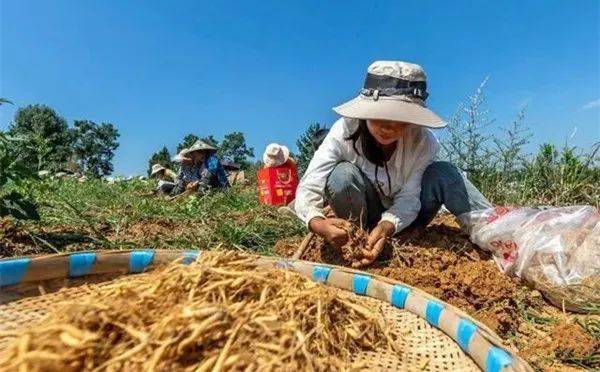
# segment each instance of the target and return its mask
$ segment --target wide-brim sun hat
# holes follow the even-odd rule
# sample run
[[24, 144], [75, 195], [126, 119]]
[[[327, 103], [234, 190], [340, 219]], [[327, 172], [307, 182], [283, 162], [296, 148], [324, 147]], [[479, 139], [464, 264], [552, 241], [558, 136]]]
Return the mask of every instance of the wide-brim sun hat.
[[153, 176], [162, 171], [166, 170], [166, 168], [160, 164], [155, 164], [152, 166], [151, 175], [152, 176]]
[[363, 89], [357, 97], [339, 106], [332, 108], [335, 112], [344, 117], [367, 120], [381, 120], [403, 122], [433, 128], [440, 128], [445, 127], [447, 123], [426, 106], [425, 102], [429, 94], [427, 90], [427, 80], [425, 72], [421, 66], [411, 63], [399, 61], [376, 61], [369, 66]]
[[217, 148], [201, 140], [197, 140], [193, 145], [188, 148], [181, 150], [180, 154], [183, 156], [188, 155], [191, 153], [198, 151], [217, 151]]
[[290, 155], [290, 151], [286, 146], [275, 143], [270, 143], [267, 147], [263, 155], [263, 163], [268, 167], [273, 167], [277, 166], [282, 165], [288, 161]]

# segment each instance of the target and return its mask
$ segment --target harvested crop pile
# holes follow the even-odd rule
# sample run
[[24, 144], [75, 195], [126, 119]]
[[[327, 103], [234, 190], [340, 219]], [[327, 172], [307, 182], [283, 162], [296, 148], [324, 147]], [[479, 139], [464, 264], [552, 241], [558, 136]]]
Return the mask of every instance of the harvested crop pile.
[[358, 352], [385, 348], [399, 352], [395, 335], [389, 334], [378, 309], [351, 299], [335, 289], [311, 282], [295, 272], [278, 269], [256, 269], [255, 258], [230, 250], [229, 252], [205, 252], [197, 261], [187, 266], [176, 263], [148, 274], [131, 277], [131, 281], [89, 290], [89, 294], [72, 301], [59, 302], [44, 322], [20, 332], [0, 358], [0, 370], [129, 370], [133, 371], [174, 370], [255, 370], [259, 366], [265, 370], [326, 370], [352, 367], [352, 356]]

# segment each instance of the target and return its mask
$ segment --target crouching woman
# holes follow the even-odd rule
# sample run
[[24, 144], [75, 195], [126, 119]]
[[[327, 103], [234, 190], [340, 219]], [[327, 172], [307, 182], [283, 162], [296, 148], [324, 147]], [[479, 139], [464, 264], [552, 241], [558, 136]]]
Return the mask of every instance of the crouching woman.
[[216, 155], [217, 148], [199, 139], [189, 148], [183, 150], [178, 154], [184, 160], [179, 172], [173, 189], [170, 195], [177, 195], [189, 190], [202, 194], [212, 189], [221, 190], [230, 187], [223, 165]]
[[[343, 117], [335, 123], [314, 156], [298, 187], [295, 204], [295, 212], [311, 230], [338, 248], [347, 243], [347, 233], [341, 227], [346, 220], [352, 220], [370, 231], [367, 248], [363, 253], [364, 258], [353, 265], [362, 266], [372, 263], [381, 252], [389, 238], [406, 230], [426, 226], [434, 217], [443, 204], [454, 215], [490, 207], [488, 200], [449, 162], [435, 161], [439, 145], [430, 128], [442, 128], [447, 124], [424, 105], [428, 95], [425, 71], [418, 65], [396, 61], [378, 61], [369, 66], [363, 90], [358, 97], [333, 109]], [[336, 217], [327, 217], [323, 210], [328, 204]]]

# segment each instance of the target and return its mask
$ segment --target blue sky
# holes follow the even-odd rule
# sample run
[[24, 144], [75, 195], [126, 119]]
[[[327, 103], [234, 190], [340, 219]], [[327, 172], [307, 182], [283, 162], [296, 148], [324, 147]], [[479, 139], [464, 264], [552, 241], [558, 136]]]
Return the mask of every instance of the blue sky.
[[[258, 156], [269, 142], [276, 141], [292, 146], [308, 124], [315, 121], [330, 125], [337, 118], [330, 108], [356, 95], [363, 81], [366, 67], [376, 59], [399, 59], [423, 64], [429, 76], [429, 106], [447, 118], [486, 76], [490, 76], [487, 92], [489, 109], [497, 125], [507, 125], [523, 105], [527, 105], [526, 122], [534, 132], [533, 143], [550, 142], [562, 145], [568, 137], [571, 144], [587, 147], [600, 140], [600, 2], [593, 0], [565, 1], [251, 1], [47, 1], [5, 0], [0, 2], [0, 96], [11, 99], [18, 106], [41, 102], [52, 107], [68, 120], [85, 119], [115, 123], [121, 132], [121, 145], [115, 158], [116, 174], [144, 173], [149, 155], [163, 145], [173, 149], [185, 133], [213, 134], [218, 138], [231, 131], [243, 131]], [[0, 110], [0, 128], [6, 129], [17, 107], [4, 106]]]

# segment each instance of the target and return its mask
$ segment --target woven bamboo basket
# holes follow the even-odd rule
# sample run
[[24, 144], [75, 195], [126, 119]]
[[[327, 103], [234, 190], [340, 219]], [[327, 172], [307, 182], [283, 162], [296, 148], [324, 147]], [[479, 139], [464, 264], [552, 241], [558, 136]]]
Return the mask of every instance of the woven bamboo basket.
[[[356, 361], [364, 361], [375, 370], [432, 371], [533, 371], [526, 362], [502, 344], [501, 339], [487, 327], [452, 305], [443, 302], [416, 288], [389, 279], [342, 267], [312, 263], [304, 261], [262, 257], [257, 260], [258, 270], [273, 266], [296, 271], [313, 280], [338, 289], [348, 296], [358, 296], [360, 301], [377, 302], [385, 316], [396, 330], [405, 335], [400, 342], [403, 352], [399, 355], [386, 350], [361, 353], [355, 356]], [[59, 300], [76, 298], [86, 290], [83, 285], [100, 287], [127, 280], [128, 274], [138, 274], [183, 257], [183, 264], [192, 262], [202, 251], [145, 250], [126, 251], [103, 251], [4, 259], [0, 259], [0, 331], [16, 330], [42, 321], [50, 306]], [[4, 348], [11, 338], [0, 338], [0, 351]]]

